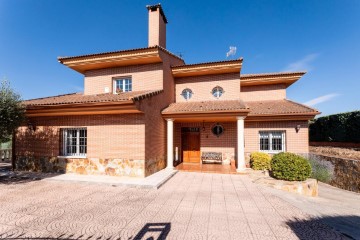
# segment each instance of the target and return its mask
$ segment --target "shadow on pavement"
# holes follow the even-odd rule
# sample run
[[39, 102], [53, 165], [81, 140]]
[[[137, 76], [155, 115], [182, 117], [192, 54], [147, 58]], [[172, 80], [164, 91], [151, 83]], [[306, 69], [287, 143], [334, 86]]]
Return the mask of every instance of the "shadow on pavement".
[[[360, 227], [359, 229], [360, 221], [360, 217], [358, 216], [348, 215], [350, 216], [337, 216], [315, 217], [306, 220], [302, 219], [298, 219], [292, 220], [287, 222], [287, 224], [297, 236], [301, 239], [360, 239]], [[337, 230], [332, 232], [331, 229]], [[334, 227], [332, 228], [328, 226]]]
[[[133, 239], [134, 240], [144, 240], [142, 239], [151, 240], [155, 239], [160, 240], [165, 240], [170, 231], [171, 227], [171, 223], [147, 223], [139, 232]], [[156, 239], [154, 236], [158, 235], [158, 237]]]
[[8, 169], [0, 168], [0, 185], [3, 184], [20, 184], [41, 180], [45, 178], [48, 178], [60, 175], [59, 173], [46, 173], [28, 172], [24, 172], [12, 171]]
[[171, 227], [171, 223], [147, 223], [136, 235], [129, 238], [125, 238], [114, 236], [106, 236], [96, 235], [88, 236], [71, 234], [67, 235], [68, 234], [62, 234], [56, 237], [26, 237], [24, 233], [20, 235], [16, 233], [6, 233], [0, 234], [0, 239], [23, 240], [36, 240], [34, 239], [43, 240], [53, 240], [57, 239], [62, 240], [75, 240], [106, 239], [116, 239], [123, 240], [121, 239], [142, 240], [163, 240], [167, 239], [167, 235], [169, 234]]

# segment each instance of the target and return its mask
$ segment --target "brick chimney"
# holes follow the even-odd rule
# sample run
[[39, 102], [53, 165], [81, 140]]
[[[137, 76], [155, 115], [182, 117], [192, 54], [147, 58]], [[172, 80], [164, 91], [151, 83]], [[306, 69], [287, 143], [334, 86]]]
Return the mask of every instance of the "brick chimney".
[[159, 4], [146, 6], [148, 10], [149, 15], [148, 38], [148, 45], [149, 47], [153, 46], [158, 45], [164, 48], [166, 48], [166, 28], [167, 20], [164, 13], [160, 3]]

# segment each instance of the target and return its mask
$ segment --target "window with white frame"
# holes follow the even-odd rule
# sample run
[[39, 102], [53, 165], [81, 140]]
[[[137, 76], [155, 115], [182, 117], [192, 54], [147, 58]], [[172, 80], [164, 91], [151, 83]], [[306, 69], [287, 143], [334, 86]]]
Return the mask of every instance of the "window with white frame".
[[114, 94], [124, 92], [128, 92], [132, 91], [132, 79], [130, 78], [117, 78], [119, 79], [114, 79], [114, 85], [113, 90], [114, 88]]
[[86, 156], [87, 150], [87, 129], [85, 128], [69, 128], [65, 129], [62, 129], [62, 137], [63, 149], [62, 155], [65, 156]]
[[260, 146], [260, 151], [271, 152], [281, 152], [285, 151], [285, 132], [283, 131], [261, 131], [259, 132]]

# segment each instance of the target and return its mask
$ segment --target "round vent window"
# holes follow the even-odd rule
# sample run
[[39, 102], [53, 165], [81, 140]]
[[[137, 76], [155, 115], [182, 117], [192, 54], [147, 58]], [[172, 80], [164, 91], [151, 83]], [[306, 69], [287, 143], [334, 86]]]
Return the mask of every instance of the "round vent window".
[[188, 100], [192, 97], [193, 93], [191, 89], [187, 88], [183, 90], [181, 94], [184, 98], [184, 99]]
[[218, 137], [223, 134], [224, 130], [223, 126], [217, 123], [217, 124], [213, 126], [211, 130], [214, 135]]
[[215, 86], [217, 87], [214, 87], [212, 91], [212, 95], [216, 98], [220, 98], [224, 92], [223, 88], [219, 86]]

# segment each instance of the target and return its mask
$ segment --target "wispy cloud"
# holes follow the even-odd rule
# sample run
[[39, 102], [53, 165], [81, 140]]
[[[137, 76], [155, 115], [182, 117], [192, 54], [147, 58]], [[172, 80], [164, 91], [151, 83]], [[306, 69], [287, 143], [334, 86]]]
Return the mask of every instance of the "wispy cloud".
[[334, 98], [340, 96], [340, 94], [336, 93], [332, 93], [330, 94], [324, 95], [313, 99], [306, 102], [303, 104], [310, 106], [314, 106], [320, 103], [326, 102], [329, 101]]
[[237, 48], [236, 46], [231, 46], [230, 45], [229, 50], [226, 54], [226, 56], [227, 58], [231, 56], [234, 56], [236, 54]]
[[283, 71], [287, 72], [298, 71], [305, 71], [303, 70], [309, 71], [313, 69], [313, 68], [311, 65], [311, 63], [320, 55], [317, 53], [313, 53], [307, 55], [303, 58], [299, 60], [289, 64]]

